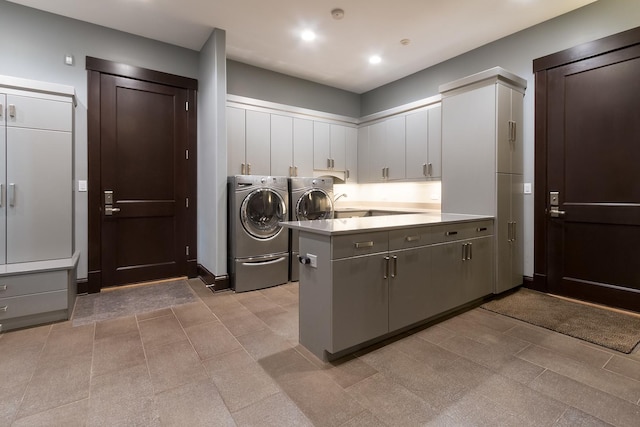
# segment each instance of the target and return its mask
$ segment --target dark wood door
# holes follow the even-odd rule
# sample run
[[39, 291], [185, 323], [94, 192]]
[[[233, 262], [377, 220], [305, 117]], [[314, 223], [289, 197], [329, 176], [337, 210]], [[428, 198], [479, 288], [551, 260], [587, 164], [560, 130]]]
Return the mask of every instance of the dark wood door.
[[185, 152], [187, 135], [186, 118], [187, 90], [110, 75], [101, 75], [101, 172], [102, 192], [111, 191], [113, 202], [110, 206], [105, 199], [102, 215], [102, 257], [103, 287], [181, 275], [185, 270], [187, 254], [185, 219], [186, 209], [186, 185]]
[[[87, 58], [94, 71], [90, 71], [89, 120], [89, 291], [94, 292], [103, 287], [174, 277], [195, 275], [195, 146], [195, 121], [194, 108], [195, 90], [176, 83], [194, 84], [192, 80], [95, 59]], [[130, 72], [134, 77], [123, 76]]]
[[[546, 262], [547, 288], [549, 292], [640, 311], [640, 150], [640, 44], [634, 44], [547, 70], [544, 78], [546, 115], [542, 120], [546, 126], [546, 187], [537, 189], [543, 191], [545, 200], [544, 227], [546, 234]], [[558, 202], [555, 208], [552, 192], [558, 192]]]

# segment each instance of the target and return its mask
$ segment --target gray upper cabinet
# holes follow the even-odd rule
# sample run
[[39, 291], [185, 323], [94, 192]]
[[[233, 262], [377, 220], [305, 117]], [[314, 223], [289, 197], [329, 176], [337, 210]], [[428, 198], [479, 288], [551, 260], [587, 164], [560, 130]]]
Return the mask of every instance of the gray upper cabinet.
[[496, 278], [494, 292], [499, 293], [523, 283], [523, 256], [522, 237], [523, 201], [522, 170], [523, 166], [522, 135], [523, 95], [527, 81], [501, 68], [496, 68], [441, 86], [442, 99], [442, 212], [490, 215], [495, 217]]
[[368, 166], [369, 170], [368, 177], [370, 182], [384, 182], [401, 179], [405, 178], [405, 116], [395, 116], [373, 124], [369, 125], [369, 161]]
[[313, 176], [313, 121], [305, 119], [295, 118], [293, 120], [293, 176], [308, 177]]
[[276, 176], [295, 176], [294, 162], [293, 157], [293, 118], [280, 115], [271, 114], [271, 163], [270, 174]]
[[228, 175], [271, 175], [271, 121], [270, 114], [262, 112], [233, 107], [227, 107], [227, 134], [228, 150], [227, 167]]
[[345, 130], [345, 163], [346, 165], [345, 182], [352, 183], [356, 183], [358, 179], [358, 129], [353, 127], [347, 127]]
[[371, 125], [359, 127], [357, 131], [357, 158], [358, 174], [357, 179], [359, 183], [367, 183], [372, 181], [370, 163], [370, 135]]
[[227, 107], [227, 147], [228, 151], [227, 158], [227, 175], [242, 175], [247, 174], [246, 155], [246, 147], [245, 143], [246, 137], [246, 110], [241, 108], [231, 107]]
[[428, 108], [412, 113], [406, 114], [406, 179], [421, 179], [425, 178], [440, 179], [441, 175], [441, 106], [439, 103]]
[[346, 171], [346, 126], [316, 121], [314, 123], [314, 170], [331, 170], [341, 172]]

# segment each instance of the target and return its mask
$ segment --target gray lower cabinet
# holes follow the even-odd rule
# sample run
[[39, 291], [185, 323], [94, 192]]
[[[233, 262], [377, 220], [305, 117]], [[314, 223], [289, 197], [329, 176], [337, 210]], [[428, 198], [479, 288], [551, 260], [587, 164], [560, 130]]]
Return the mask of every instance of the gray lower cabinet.
[[492, 293], [493, 287], [493, 222], [489, 220], [446, 225], [425, 226], [388, 231], [359, 233], [331, 236], [300, 231], [300, 255], [311, 254], [317, 256], [317, 268], [306, 265], [300, 269], [300, 343], [321, 359], [325, 360], [336, 354], [412, 326]]
[[333, 294], [332, 303], [333, 309], [332, 330], [333, 336], [331, 352], [341, 351], [357, 344], [371, 340], [388, 332], [389, 301], [389, 282], [384, 278], [385, 254], [375, 254], [371, 255], [354, 257], [331, 261], [333, 274]]

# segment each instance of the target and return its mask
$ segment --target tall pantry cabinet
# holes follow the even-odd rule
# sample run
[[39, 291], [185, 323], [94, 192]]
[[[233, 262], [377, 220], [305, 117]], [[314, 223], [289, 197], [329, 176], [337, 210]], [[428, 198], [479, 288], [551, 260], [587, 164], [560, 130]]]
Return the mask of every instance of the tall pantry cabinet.
[[495, 238], [496, 261], [494, 293], [500, 293], [519, 285], [523, 282], [523, 138], [522, 126], [523, 114], [523, 97], [526, 86], [525, 80], [499, 67], [495, 68], [440, 86], [442, 97], [442, 212], [490, 215], [495, 217]]
[[51, 321], [66, 319], [70, 316], [76, 293], [76, 270], [78, 254], [74, 252], [73, 143], [74, 91], [72, 87], [1, 76], [0, 78], [0, 331]]

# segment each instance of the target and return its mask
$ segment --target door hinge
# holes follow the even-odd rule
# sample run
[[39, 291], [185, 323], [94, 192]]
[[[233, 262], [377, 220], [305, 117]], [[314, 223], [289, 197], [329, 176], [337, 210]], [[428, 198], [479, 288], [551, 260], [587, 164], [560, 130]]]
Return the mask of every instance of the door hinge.
[[185, 111], [189, 111], [189, 102], [187, 102], [189, 101], [185, 102]]
[[189, 198], [186, 198], [186, 208], [189, 208]]
[[186, 160], [189, 160], [189, 151], [187, 148], [185, 151], [185, 156]]
[[186, 255], [189, 256], [189, 246], [186, 246]]

